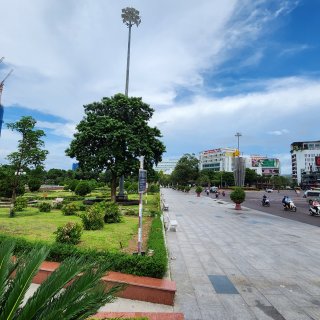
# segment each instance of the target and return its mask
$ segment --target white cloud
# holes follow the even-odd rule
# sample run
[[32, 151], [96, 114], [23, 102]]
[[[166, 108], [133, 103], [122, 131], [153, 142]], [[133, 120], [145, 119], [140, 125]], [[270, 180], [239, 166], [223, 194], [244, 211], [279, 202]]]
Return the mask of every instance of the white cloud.
[[76, 124], [70, 123], [61, 123], [53, 122], [41, 121], [37, 121], [36, 127], [43, 129], [49, 129], [53, 132], [52, 133], [58, 136], [64, 136], [62, 137], [72, 138], [75, 131]]
[[[30, 0], [26, 2], [18, 0], [1, 2], [2, 15], [0, 22], [1, 54], [15, 71], [6, 84], [3, 100], [6, 105], [17, 104], [65, 118], [67, 123], [39, 121], [38, 125], [65, 139], [72, 137], [74, 126], [83, 116], [83, 105], [120, 92], [124, 92], [127, 42], [128, 31], [121, 21], [121, 8], [128, 6], [136, 7], [141, 12], [142, 24], [132, 29], [132, 40], [129, 95], [140, 96], [157, 109], [152, 124], [158, 124], [163, 133], [169, 155], [178, 155], [185, 152], [196, 152], [214, 146], [231, 146], [235, 144], [234, 132], [239, 131], [243, 133], [241, 143], [249, 148], [264, 145], [275, 152], [274, 143], [276, 138], [280, 148], [287, 148], [289, 139], [315, 134], [307, 124], [309, 115], [316, 112], [320, 99], [320, 83], [306, 78], [298, 77], [240, 82], [237, 87], [247, 86], [246, 93], [219, 98], [210, 96], [206, 91], [205, 74], [213, 77], [221, 65], [245, 46], [254, 46], [254, 41], [270, 29], [273, 21], [288, 13], [297, 6], [298, 1], [276, 0], [220, 0], [135, 1], [71, 0], [64, 2], [53, 0]], [[69, 167], [69, 159], [63, 157], [67, 142], [47, 144], [51, 150], [49, 163], [54, 167]], [[264, 56], [264, 51], [260, 48], [242, 63], [242, 67], [257, 65]], [[175, 103], [179, 90], [185, 90], [193, 93], [188, 102]], [[3, 145], [0, 156], [13, 145], [13, 136], [7, 138], [12, 144], [2, 139]], [[220, 83], [215, 83], [209, 90], [215, 94], [223, 89]], [[287, 128], [289, 135], [277, 128]], [[265, 134], [280, 131], [281, 135]]]
[[276, 130], [267, 132], [268, 134], [273, 135], [279, 136], [285, 134], [289, 133], [290, 132], [286, 129], [279, 129], [281, 130]]

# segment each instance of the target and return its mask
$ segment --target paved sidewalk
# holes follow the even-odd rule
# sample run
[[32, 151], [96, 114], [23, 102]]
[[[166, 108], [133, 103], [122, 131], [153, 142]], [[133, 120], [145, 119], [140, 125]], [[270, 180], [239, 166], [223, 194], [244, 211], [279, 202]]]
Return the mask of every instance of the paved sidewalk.
[[245, 208], [240, 212], [233, 209], [235, 205], [204, 196], [198, 197], [192, 192], [188, 194], [168, 189], [161, 189], [162, 194], [169, 207], [169, 215], [178, 221], [177, 232], [166, 232], [169, 250], [172, 279], [178, 283], [174, 311], [184, 313], [186, 320], [204, 319], [213, 320], [249, 320], [253, 319], [270, 320], [320, 320], [320, 228]]

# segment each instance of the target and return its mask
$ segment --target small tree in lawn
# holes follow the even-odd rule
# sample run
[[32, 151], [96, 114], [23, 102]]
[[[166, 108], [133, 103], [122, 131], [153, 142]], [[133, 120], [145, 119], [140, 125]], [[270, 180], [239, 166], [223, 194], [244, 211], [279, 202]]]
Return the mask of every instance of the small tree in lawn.
[[30, 116], [24, 116], [18, 121], [14, 123], [9, 123], [7, 126], [8, 128], [21, 134], [22, 138], [18, 142], [18, 150], [8, 155], [7, 158], [14, 169], [15, 173], [13, 177], [12, 190], [12, 203], [10, 209], [10, 217], [14, 217], [14, 205], [16, 198], [17, 193], [17, 189], [19, 185], [20, 175], [27, 169], [33, 169], [42, 166], [46, 158], [48, 151], [42, 149], [45, 143], [40, 139], [45, 135], [43, 130], [35, 130], [34, 128], [37, 121]]
[[244, 202], [245, 198], [245, 193], [243, 189], [239, 187], [237, 187], [231, 192], [230, 196], [231, 200], [236, 204], [235, 209], [237, 210], [241, 210], [241, 203]]

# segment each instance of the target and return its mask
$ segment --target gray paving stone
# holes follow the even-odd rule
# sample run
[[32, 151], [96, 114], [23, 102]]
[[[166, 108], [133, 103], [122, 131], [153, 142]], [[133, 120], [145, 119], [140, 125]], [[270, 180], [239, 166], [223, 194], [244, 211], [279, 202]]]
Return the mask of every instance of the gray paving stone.
[[[233, 205], [205, 197], [197, 198], [193, 193], [187, 194], [167, 189], [161, 189], [170, 207], [170, 213], [177, 216], [179, 223], [178, 232], [166, 233], [170, 257], [175, 257], [170, 262], [172, 276], [177, 283], [177, 289], [175, 310], [185, 312], [186, 319], [235, 320], [239, 319], [284, 320], [292, 320], [319, 319], [320, 302], [320, 228], [274, 216], [244, 207], [240, 214], [233, 209]], [[213, 288], [209, 289], [206, 277], [210, 275], [227, 275], [239, 292], [239, 295], [228, 295], [216, 294]]]

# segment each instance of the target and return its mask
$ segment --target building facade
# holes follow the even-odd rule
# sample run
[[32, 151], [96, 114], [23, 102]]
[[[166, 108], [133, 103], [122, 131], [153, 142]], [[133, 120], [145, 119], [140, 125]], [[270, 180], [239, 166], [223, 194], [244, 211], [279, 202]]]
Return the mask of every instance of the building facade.
[[291, 145], [291, 150], [292, 176], [292, 180], [299, 185], [301, 184], [305, 185], [309, 185], [314, 184], [316, 186], [320, 185], [320, 172], [319, 174], [320, 166], [320, 140], [316, 141], [293, 142]]
[[157, 166], [154, 167], [154, 170], [158, 172], [162, 171], [163, 173], [167, 174], [171, 174], [175, 168], [176, 165], [179, 160], [180, 159], [174, 158], [170, 159], [163, 159], [163, 161], [159, 162]]
[[217, 171], [234, 172], [234, 154], [237, 150], [234, 148], [217, 148], [219, 149], [214, 149], [203, 151], [199, 153], [199, 169], [201, 170], [208, 169], [212, 170]]

